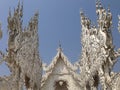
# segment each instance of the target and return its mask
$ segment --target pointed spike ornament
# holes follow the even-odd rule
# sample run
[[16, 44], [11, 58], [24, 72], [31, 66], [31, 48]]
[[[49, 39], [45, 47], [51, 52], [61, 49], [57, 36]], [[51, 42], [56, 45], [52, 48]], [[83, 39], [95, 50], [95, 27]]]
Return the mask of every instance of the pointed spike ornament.
[[11, 8], [9, 8], [9, 17], [11, 17]]
[[62, 51], [62, 47], [60, 41], [59, 42], [59, 46], [57, 50], [60, 54]]
[[0, 24], [0, 40], [2, 37], [2, 33], [1, 26], [1, 22]]
[[120, 33], [120, 15], [118, 15], [118, 21], [119, 19], [118, 24], [118, 30]]
[[21, 7], [20, 12], [20, 16], [22, 19], [23, 13], [23, 1]]

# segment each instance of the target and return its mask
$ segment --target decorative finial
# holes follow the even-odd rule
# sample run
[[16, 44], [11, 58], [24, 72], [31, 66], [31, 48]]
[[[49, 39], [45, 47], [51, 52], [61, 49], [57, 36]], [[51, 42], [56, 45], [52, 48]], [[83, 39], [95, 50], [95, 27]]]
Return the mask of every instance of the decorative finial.
[[103, 9], [102, 5], [100, 0], [96, 0], [96, 8], [99, 9]]
[[118, 30], [120, 33], [120, 15], [118, 15], [118, 21], [119, 19], [118, 24]]
[[108, 13], [111, 13], [110, 9], [110, 5], [108, 5]]
[[22, 18], [23, 14], [23, 0], [21, 6], [20, 11], [20, 15]]
[[120, 20], [120, 15], [118, 15], [118, 19]]
[[11, 17], [11, 8], [9, 8], [9, 17]]
[[59, 46], [57, 50], [59, 51], [57, 52], [61, 52], [62, 50], [61, 44], [59, 40]]
[[59, 40], [59, 48], [61, 48], [61, 44]]
[[1, 26], [1, 22], [0, 24], [0, 40], [2, 37], [2, 33]]
[[97, 0], [96, 1], [96, 6], [97, 10], [99, 6], [99, 1]]
[[80, 10], [80, 15], [83, 15], [84, 13], [82, 7]]
[[18, 10], [20, 7], [20, 0], [18, 2]]

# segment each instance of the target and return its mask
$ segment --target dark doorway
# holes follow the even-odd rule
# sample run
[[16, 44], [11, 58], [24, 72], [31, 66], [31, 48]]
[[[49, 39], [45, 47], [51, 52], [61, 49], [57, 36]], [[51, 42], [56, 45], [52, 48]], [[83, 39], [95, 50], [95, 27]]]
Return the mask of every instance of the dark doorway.
[[58, 80], [60, 81], [56, 81], [55, 84], [55, 90], [68, 90], [68, 87], [66, 86], [68, 86], [66, 81], [62, 80]]

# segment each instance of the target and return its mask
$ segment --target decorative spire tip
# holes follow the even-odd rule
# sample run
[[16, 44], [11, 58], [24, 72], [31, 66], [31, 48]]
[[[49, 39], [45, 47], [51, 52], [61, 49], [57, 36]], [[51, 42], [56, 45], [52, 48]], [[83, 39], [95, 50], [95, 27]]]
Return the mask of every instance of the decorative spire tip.
[[59, 42], [59, 46], [57, 50], [59, 52], [63, 51], [62, 50], [62, 47], [60, 41]]

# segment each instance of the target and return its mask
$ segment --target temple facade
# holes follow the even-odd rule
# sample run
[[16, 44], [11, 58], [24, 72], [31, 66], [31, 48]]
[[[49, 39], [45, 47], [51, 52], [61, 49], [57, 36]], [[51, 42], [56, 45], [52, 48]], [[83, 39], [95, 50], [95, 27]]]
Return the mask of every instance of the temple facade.
[[80, 88], [79, 81], [77, 79], [79, 75], [78, 73], [77, 75], [77, 70], [78, 68], [74, 65], [70, 63], [68, 59], [64, 54], [61, 47], [59, 47], [56, 56], [55, 56], [50, 64], [51, 65], [45, 65], [44, 64], [43, 69], [45, 73], [42, 78], [41, 86], [41, 90], [79, 90]]

